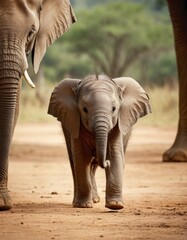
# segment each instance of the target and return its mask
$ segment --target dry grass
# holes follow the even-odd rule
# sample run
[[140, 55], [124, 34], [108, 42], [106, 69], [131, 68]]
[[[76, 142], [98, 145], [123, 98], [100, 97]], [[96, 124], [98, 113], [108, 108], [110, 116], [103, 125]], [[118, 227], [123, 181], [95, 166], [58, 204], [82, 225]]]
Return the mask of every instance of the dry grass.
[[53, 121], [53, 118], [49, 115], [47, 113], [50, 96], [53, 89], [53, 87], [49, 86], [44, 88], [39, 95], [36, 89], [32, 89], [28, 87], [30, 86], [24, 86], [26, 87], [22, 90], [21, 97], [21, 103], [19, 119], [18, 121], [21, 123], [26, 123], [49, 122]]
[[146, 91], [150, 97], [150, 101], [152, 109], [152, 114], [151, 114], [146, 117], [142, 119], [142, 123], [147, 125], [157, 126], [172, 127], [177, 125], [178, 117], [178, 86], [171, 88], [166, 85], [167, 86], [161, 87], [156, 87], [148, 89], [146, 89]]
[[[147, 88], [146, 91], [149, 95], [152, 108], [152, 114], [145, 117], [138, 121], [143, 125], [156, 126], [172, 127], [177, 125], [178, 113], [178, 91], [177, 87], [173, 88], [167, 86], [162, 87]], [[38, 122], [53, 122], [56, 120], [47, 114], [47, 111], [50, 95], [54, 86], [53, 87], [49, 86], [44, 89], [41, 94], [43, 100], [39, 101], [36, 96], [36, 90], [31, 89], [27, 86], [22, 90], [21, 104], [19, 122], [31, 122], [29, 123]]]

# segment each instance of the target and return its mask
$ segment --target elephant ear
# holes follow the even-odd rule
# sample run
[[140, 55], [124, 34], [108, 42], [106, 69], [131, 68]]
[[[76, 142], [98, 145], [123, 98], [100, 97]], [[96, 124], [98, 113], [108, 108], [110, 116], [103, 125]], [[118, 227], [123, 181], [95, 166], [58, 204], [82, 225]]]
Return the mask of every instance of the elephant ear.
[[72, 8], [70, 4], [69, 0], [43, 0], [43, 2], [41, 6], [40, 19], [40, 27], [36, 37], [35, 44], [32, 53], [32, 60], [33, 64], [34, 72], [37, 73], [39, 68], [40, 63], [45, 53], [48, 46], [50, 45], [65, 32], [66, 32], [73, 22], [77, 21]]
[[48, 114], [49, 114], [57, 118], [57, 120], [61, 122], [63, 126], [67, 129], [73, 138], [78, 138], [79, 134], [80, 122], [80, 116], [77, 105], [77, 99], [76, 95], [75, 90], [80, 80], [76, 79], [64, 79], [56, 86], [51, 95], [50, 101], [48, 109]]
[[144, 116], [151, 112], [151, 107], [149, 102], [149, 98], [145, 91], [144, 90], [135, 80], [131, 78], [121, 77], [122, 78], [117, 78], [113, 79], [116, 84], [120, 87], [121, 91], [121, 100], [122, 102], [118, 120], [119, 126], [120, 131], [125, 135], [137, 121], [139, 118]]

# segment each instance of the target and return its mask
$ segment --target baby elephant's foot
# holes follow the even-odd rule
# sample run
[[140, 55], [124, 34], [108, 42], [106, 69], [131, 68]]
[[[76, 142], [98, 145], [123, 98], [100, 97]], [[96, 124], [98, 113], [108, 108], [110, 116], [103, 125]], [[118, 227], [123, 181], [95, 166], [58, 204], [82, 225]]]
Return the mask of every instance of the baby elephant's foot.
[[124, 205], [122, 201], [110, 200], [111, 201], [106, 201], [105, 207], [106, 207], [113, 210], [119, 210], [124, 208]]
[[73, 207], [80, 208], [92, 208], [93, 206], [92, 202], [74, 202], [73, 205]]
[[100, 202], [100, 198], [98, 196], [94, 196], [92, 199], [94, 204], [95, 203], [96, 203]]
[[92, 194], [92, 199], [93, 203], [97, 203], [100, 202], [100, 198], [97, 192], [98, 191], [93, 191]]

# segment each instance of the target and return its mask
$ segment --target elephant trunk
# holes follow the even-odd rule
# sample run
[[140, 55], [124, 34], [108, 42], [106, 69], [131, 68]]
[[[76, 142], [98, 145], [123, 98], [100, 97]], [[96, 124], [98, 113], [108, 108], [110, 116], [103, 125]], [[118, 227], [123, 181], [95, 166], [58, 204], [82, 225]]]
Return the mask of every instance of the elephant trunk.
[[110, 166], [110, 161], [106, 159], [108, 137], [108, 123], [105, 121], [97, 121], [94, 125], [94, 129], [96, 145], [96, 154], [99, 166], [102, 168], [105, 168]]
[[23, 60], [19, 57], [20, 53], [12, 48], [4, 48], [0, 42], [0, 182], [1, 188], [4, 183], [6, 189], [8, 170], [8, 156], [12, 137], [14, 129], [16, 119], [18, 115], [18, 108], [15, 107], [18, 105], [19, 93], [18, 89], [19, 87], [19, 80], [23, 72]]

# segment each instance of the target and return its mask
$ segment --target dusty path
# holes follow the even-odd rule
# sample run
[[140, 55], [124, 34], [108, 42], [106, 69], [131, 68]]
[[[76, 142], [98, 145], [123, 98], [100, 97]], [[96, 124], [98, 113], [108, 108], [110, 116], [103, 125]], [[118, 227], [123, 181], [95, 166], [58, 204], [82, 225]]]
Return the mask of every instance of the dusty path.
[[72, 208], [71, 204], [73, 191], [72, 184], [72, 179], [64, 142], [60, 132], [60, 128], [57, 124], [51, 125], [33, 125], [19, 125], [16, 130], [11, 154], [11, 158], [9, 172], [9, 187], [14, 204], [14, 208], [10, 211], [4, 212], [0, 212], [0, 240], [8, 240], [12, 239], [27, 240], [44, 240], [53, 239], [66, 240], [76, 239], [80, 240], [89, 239], [103, 239], [110, 240], [133, 239], [178, 240], [187, 239], [187, 164], [183, 163], [161, 163], [161, 154], [171, 143], [175, 135], [175, 131], [171, 129], [149, 128], [143, 128], [137, 126], [131, 139], [126, 157], [126, 166], [124, 174], [124, 189], [125, 209], [121, 211], [110, 211], [104, 207], [105, 185], [105, 176], [103, 170], [99, 169], [97, 176], [97, 180], [101, 201], [100, 203], [94, 205], [94, 209], [80, 209]]

